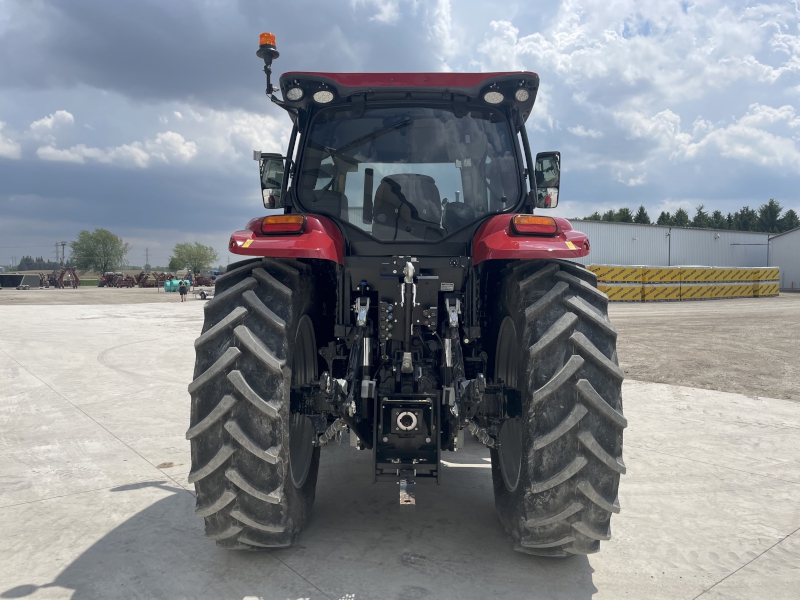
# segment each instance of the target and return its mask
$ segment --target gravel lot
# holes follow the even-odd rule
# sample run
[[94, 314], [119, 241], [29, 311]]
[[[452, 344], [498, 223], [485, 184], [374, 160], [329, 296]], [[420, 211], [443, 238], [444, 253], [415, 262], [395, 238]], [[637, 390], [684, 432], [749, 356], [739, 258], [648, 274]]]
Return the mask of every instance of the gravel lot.
[[638, 380], [665, 383], [783, 399], [800, 400], [800, 293], [784, 293], [778, 297], [686, 302], [648, 303], [612, 303], [609, 310], [611, 320], [619, 330], [618, 355], [627, 377]]

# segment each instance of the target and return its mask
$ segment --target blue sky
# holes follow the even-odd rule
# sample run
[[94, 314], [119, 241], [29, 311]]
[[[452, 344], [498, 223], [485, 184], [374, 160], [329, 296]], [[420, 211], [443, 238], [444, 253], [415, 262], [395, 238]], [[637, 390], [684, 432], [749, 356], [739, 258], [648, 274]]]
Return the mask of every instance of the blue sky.
[[142, 265], [147, 247], [153, 264], [165, 264], [175, 242], [198, 241], [215, 246], [225, 264], [228, 234], [262, 212], [253, 150], [285, 150], [289, 119], [263, 97], [263, 73], [255, 52], [260, 31], [275, 32], [281, 54], [274, 71], [418, 71], [533, 70], [541, 75], [541, 91], [528, 125], [534, 151], [560, 149], [565, 172], [557, 214], [568, 217], [643, 203], [652, 216], [683, 206], [692, 214], [698, 204], [728, 212], [774, 199], [800, 212], [800, 6], [797, 1], [766, 3], [597, 0], [542, 3], [463, 0], [376, 0], [208, 1], [0, 0], [0, 265], [24, 254], [53, 255], [55, 241], [72, 240], [80, 230], [106, 226], [132, 244], [129, 263]]

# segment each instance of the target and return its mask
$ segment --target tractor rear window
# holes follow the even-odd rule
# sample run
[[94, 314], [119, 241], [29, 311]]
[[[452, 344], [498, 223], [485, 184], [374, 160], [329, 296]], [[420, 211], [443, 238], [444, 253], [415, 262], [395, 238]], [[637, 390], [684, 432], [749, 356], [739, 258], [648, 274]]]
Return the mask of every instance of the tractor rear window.
[[320, 113], [314, 121], [306, 142], [297, 186], [300, 202], [309, 212], [329, 215], [350, 223], [382, 241], [434, 241], [461, 229], [486, 215], [513, 208], [520, 195], [520, 177], [517, 164], [515, 142], [506, 119], [494, 109], [474, 110], [459, 118], [451, 110], [423, 107], [368, 108], [360, 117], [351, 110], [332, 109]]

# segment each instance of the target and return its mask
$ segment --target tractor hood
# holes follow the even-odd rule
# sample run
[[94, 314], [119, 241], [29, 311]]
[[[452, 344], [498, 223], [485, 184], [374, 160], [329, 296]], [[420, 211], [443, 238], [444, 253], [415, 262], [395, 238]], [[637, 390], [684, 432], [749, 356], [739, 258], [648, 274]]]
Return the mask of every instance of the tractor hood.
[[280, 76], [280, 88], [283, 99], [281, 103], [288, 109], [303, 111], [315, 105], [319, 107], [345, 103], [361, 103], [369, 101], [449, 101], [466, 104], [478, 103], [490, 106], [509, 106], [518, 110], [524, 121], [531, 112], [539, 86], [539, 76], [532, 72], [455, 73], [344, 73], [289, 72]]

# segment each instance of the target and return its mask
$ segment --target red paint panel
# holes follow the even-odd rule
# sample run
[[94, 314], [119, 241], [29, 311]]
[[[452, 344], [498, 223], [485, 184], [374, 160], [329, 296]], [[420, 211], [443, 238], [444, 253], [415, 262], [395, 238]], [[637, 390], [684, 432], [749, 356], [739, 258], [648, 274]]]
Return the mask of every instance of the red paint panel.
[[566, 219], [555, 217], [559, 227], [559, 233], [553, 237], [535, 236], [519, 236], [512, 233], [510, 225], [513, 214], [493, 216], [480, 227], [473, 238], [473, 264], [477, 264], [486, 260], [499, 259], [573, 259], [589, 255], [589, 239], [584, 233], [573, 230], [571, 225]]
[[229, 252], [236, 254], [250, 256], [260, 256], [278, 258], [311, 258], [331, 260], [344, 265], [344, 241], [341, 233], [337, 226], [327, 217], [312, 215], [306, 215], [306, 227], [304, 233], [297, 235], [262, 235], [250, 230], [235, 231], [231, 236], [229, 244]]
[[333, 73], [311, 72], [287, 72], [282, 75], [280, 79], [301, 79], [305, 77], [322, 78], [327, 78], [344, 87], [362, 88], [367, 87], [402, 87], [471, 88], [479, 86], [494, 78], [509, 75], [536, 75], [531, 72], [456, 73], [446, 73], [442, 72], [426, 73]]

